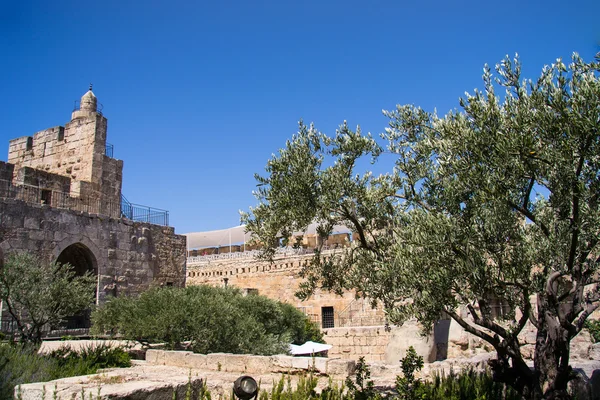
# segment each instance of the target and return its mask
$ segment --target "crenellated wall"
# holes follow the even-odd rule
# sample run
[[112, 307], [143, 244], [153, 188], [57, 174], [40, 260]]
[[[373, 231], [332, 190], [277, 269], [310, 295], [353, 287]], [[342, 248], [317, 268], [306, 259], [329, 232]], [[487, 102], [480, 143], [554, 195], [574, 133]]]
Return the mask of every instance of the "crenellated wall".
[[9, 142], [8, 163], [15, 165], [15, 172], [24, 167], [66, 177], [71, 180], [70, 192], [71, 196], [91, 198], [106, 203], [118, 204], [121, 199], [122, 176], [123, 162], [106, 156], [107, 118], [94, 110], [78, 110], [73, 112], [71, 121], [63, 126], [54, 127], [37, 132], [32, 136], [27, 136], [14, 139]]

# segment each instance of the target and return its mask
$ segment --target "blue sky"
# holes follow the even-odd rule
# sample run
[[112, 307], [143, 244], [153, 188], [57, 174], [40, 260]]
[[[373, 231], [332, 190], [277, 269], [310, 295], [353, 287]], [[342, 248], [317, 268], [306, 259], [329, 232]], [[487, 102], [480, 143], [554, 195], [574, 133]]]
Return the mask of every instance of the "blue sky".
[[111, 1], [80, 2], [56, 1], [0, 1], [0, 144], [0, 160], [6, 161], [8, 140], [67, 123], [75, 100], [85, 93], [90, 81], [109, 121], [108, 141], [115, 146], [114, 157], [124, 160], [123, 194], [132, 202], [170, 210], [170, 221], [179, 233], [227, 228], [239, 224], [238, 210], [253, 206], [254, 172], [262, 172], [267, 161], [295, 131], [300, 118], [331, 134], [343, 120], [374, 134], [382, 132], [387, 123], [380, 110], [409, 103], [442, 113], [458, 106], [459, 96], [480, 86], [483, 64], [495, 64], [507, 54], [520, 53], [525, 76], [537, 77], [543, 65], [576, 51], [589, 61], [600, 48], [600, 1], [423, 1], [214, 1]]

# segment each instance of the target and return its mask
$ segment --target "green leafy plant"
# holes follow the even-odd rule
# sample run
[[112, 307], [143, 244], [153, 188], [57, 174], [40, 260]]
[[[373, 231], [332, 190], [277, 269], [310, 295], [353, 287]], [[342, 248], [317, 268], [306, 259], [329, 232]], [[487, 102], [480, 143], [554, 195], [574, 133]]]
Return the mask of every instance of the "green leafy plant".
[[138, 298], [122, 297], [114, 298], [97, 308], [92, 315], [93, 326], [92, 331], [97, 334], [103, 333], [120, 334], [126, 338], [140, 341], [144, 343], [167, 343], [168, 348], [175, 349], [187, 348], [199, 353], [218, 352], [265, 354], [274, 354], [288, 351], [288, 343], [322, 339], [320, 333], [302, 313], [290, 305], [274, 301], [262, 296], [244, 296], [240, 290], [233, 288], [218, 288], [210, 286], [192, 286], [185, 288], [154, 288], [142, 293]]
[[127, 367], [131, 365], [127, 352], [121, 348], [114, 348], [102, 345], [84, 348], [78, 352], [68, 347], [60, 348], [46, 355], [38, 354], [37, 347], [6, 344], [0, 344], [0, 399], [12, 398], [15, 386], [33, 382], [43, 382], [73, 376], [91, 374], [102, 368]]
[[349, 377], [346, 380], [346, 385], [351, 395], [352, 399], [357, 400], [379, 399], [380, 395], [375, 390], [373, 381], [370, 378], [371, 374], [370, 370], [363, 357], [360, 357], [356, 365], [354, 381]]
[[[325, 240], [339, 224], [353, 231], [352, 246], [329, 252], [319, 245], [310, 263], [302, 269], [304, 280], [299, 295], [306, 299], [316, 288], [341, 293], [350, 290], [384, 306], [390, 323], [399, 324], [416, 317], [425, 331], [430, 332], [441, 315], [446, 315], [469, 333], [486, 342], [498, 355], [489, 365], [496, 380], [510, 385], [526, 398], [564, 398], [571, 378], [569, 343], [583, 328], [587, 318], [600, 307], [600, 284], [596, 278], [600, 267], [597, 257], [600, 207], [598, 172], [600, 165], [600, 52], [591, 63], [574, 54], [568, 65], [560, 59], [543, 68], [537, 79], [523, 79], [520, 59], [507, 57], [494, 68], [484, 66], [483, 87], [459, 100], [460, 108], [442, 116], [413, 105], [400, 105], [384, 113], [389, 123], [378, 139], [342, 123], [332, 136], [318, 131], [314, 126], [299, 122], [298, 132], [267, 162], [264, 175], [257, 175], [256, 205], [241, 218], [258, 243], [275, 244], [279, 236], [288, 237], [316, 222], [319, 236]], [[519, 337], [529, 322], [537, 331], [533, 369], [529, 368]], [[376, 174], [364, 167], [367, 162], [393, 167], [386, 174]], [[276, 251], [275, 246], [264, 248], [263, 257], [271, 260]]]
[[19, 341], [41, 343], [42, 329], [47, 326], [57, 326], [66, 318], [90, 307], [93, 303], [97, 278], [90, 273], [78, 277], [72, 267], [67, 264], [63, 265], [45, 261], [32, 254], [22, 252], [20, 253], [10, 253], [0, 271], [0, 297], [8, 313], [15, 320], [19, 335]]
[[592, 338], [595, 344], [596, 343], [600, 342], [600, 321], [593, 319], [589, 319], [591, 320], [586, 321], [585, 327], [588, 331], [592, 337]]
[[403, 375], [396, 378], [396, 389], [401, 400], [417, 400], [422, 397], [421, 392], [422, 383], [421, 380], [415, 377], [415, 373], [421, 370], [424, 364], [423, 357], [418, 355], [412, 345], [407, 350], [405, 357], [401, 360], [401, 364]]

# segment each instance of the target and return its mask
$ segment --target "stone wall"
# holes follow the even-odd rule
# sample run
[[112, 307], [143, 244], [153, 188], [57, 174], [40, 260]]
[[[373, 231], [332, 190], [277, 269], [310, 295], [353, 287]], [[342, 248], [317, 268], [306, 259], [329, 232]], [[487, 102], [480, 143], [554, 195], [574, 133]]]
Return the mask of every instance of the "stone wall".
[[357, 327], [344, 327], [323, 330], [325, 342], [333, 346], [327, 354], [331, 357], [337, 357], [345, 359], [357, 359], [362, 356], [368, 362], [378, 362], [390, 364], [397, 364], [405, 355], [409, 347], [413, 346], [419, 355], [423, 356], [426, 362], [436, 361], [436, 347], [432, 336], [422, 336], [419, 331], [419, 327], [415, 321], [409, 321], [401, 327], [392, 326], [387, 329], [383, 326]]
[[161, 365], [181, 367], [194, 369], [253, 374], [276, 373], [291, 373], [306, 372], [310, 370], [326, 375], [344, 378], [353, 374], [355, 367], [355, 362], [351, 360], [342, 360], [338, 358], [306, 357], [297, 357], [282, 355], [267, 356], [221, 353], [200, 354], [184, 351], [147, 350], [146, 354], [146, 362], [151, 365]]
[[34, 169], [29, 167], [22, 167], [16, 171], [15, 176], [13, 180], [13, 184], [22, 185], [27, 185], [64, 193], [69, 193], [71, 181], [70, 178], [56, 174], [41, 170]]
[[53, 174], [60, 175], [73, 180], [69, 191], [73, 196], [91, 198], [107, 203], [120, 204], [123, 162], [112, 158], [105, 155], [107, 128], [107, 119], [100, 113], [89, 111], [75, 111], [72, 115], [72, 119], [64, 127], [60, 126], [37, 132], [32, 136], [20, 137], [10, 141], [8, 155], [8, 162], [15, 165], [16, 170], [27, 167]]
[[173, 228], [121, 219], [116, 219], [87, 213], [55, 208], [44, 205], [26, 203], [20, 200], [8, 199], [0, 199], [0, 251], [5, 256], [12, 251], [28, 251], [39, 255], [48, 260], [55, 261], [64, 250], [73, 245], [83, 248], [94, 260], [99, 282], [98, 293], [98, 302], [104, 301], [107, 295], [136, 294], [146, 289], [151, 285], [171, 285], [181, 287], [185, 286], [186, 252], [186, 240], [185, 236], [175, 234]]
[[[13, 179], [14, 167], [14, 165], [10, 164], [0, 161], [0, 182], [1, 180], [0, 185], [5, 185]], [[0, 186], [1, 189], [4, 186]]]
[[[295, 296], [303, 279], [300, 275], [301, 267], [309, 262], [310, 255], [297, 255], [293, 256], [276, 258], [273, 263], [258, 260], [253, 257], [215, 260], [203, 265], [188, 265], [187, 272], [187, 285], [207, 284], [217, 286], [230, 285], [280, 301], [289, 303], [300, 309], [312, 320], [320, 324], [322, 320], [322, 307], [333, 307], [334, 315], [334, 326], [340, 325], [340, 320], [357, 300], [352, 293], [346, 293], [341, 296], [328, 292], [318, 290], [308, 299], [302, 301]], [[384, 323], [383, 313], [379, 312], [379, 317], [375, 324], [380, 325]], [[352, 324], [353, 320], [345, 318], [344, 324]], [[360, 316], [356, 315], [357, 321]]]

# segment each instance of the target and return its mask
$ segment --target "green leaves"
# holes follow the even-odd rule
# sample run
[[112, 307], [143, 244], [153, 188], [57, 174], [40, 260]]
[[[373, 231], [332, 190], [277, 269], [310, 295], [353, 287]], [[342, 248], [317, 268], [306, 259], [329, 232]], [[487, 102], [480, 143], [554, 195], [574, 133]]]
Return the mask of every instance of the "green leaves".
[[112, 299], [95, 310], [92, 316], [93, 322], [93, 332], [100, 334], [107, 332], [122, 335], [126, 338], [143, 342], [166, 342], [171, 349], [183, 348], [185, 342], [189, 342], [189, 347], [198, 353], [221, 352], [260, 354], [274, 354], [287, 351], [289, 343], [295, 343], [321, 339], [319, 332], [314, 330], [303, 314], [291, 306], [273, 301], [261, 296], [243, 296], [239, 290], [230, 288], [226, 289], [204, 286], [194, 286], [183, 289], [173, 288], [154, 288], [141, 294], [139, 298], [121, 297]]
[[44, 326], [56, 326], [66, 318], [86, 309], [92, 305], [95, 297], [96, 277], [89, 273], [82, 276], [77, 276], [74, 270], [67, 264], [48, 263], [29, 253], [11, 253], [0, 271], [0, 298], [4, 301], [9, 312], [15, 319], [21, 335], [21, 339], [25, 341], [41, 341], [41, 331]]
[[[387, 146], [342, 124], [334, 136], [327, 136], [301, 125], [298, 134], [267, 165], [268, 176], [259, 182], [268, 184], [257, 195], [260, 205], [242, 218], [258, 241], [268, 246], [313, 222], [320, 224], [322, 237], [332, 232], [333, 225], [345, 225], [354, 233], [351, 247], [327, 253], [318, 248], [312, 262], [301, 271], [305, 279], [299, 294], [306, 298], [317, 286], [340, 293], [353, 288], [357, 294], [383, 303], [392, 324], [416, 317], [427, 331], [440, 316], [449, 315], [467, 331], [494, 344], [501, 360], [508, 357], [528, 375], [517, 336], [529, 320], [547, 336], [547, 349], [568, 348], [568, 344], [551, 344], [552, 338], [571, 338], [580, 331], [587, 316], [600, 306], [600, 289], [593, 277], [597, 276], [600, 215], [600, 62], [585, 63], [576, 53], [567, 67], [561, 60], [544, 69], [537, 80], [522, 79], [520, 60], [507, 57], [493, 69], [484, 67], [483, 87], [460, 100], [461, 109], [441, 117], [408, 104], [383, 113], [390, 120], [381, 138]], [[395, 157], [394, 170], [374, 178], [370, 172], [357, 173], [357, 166], [363, 158], [376, 163], [383, 153]], [[567, 354], [546, 354], [546, 372], [556, 367], [555, 361]], [[538, 310], [531, 308], [531, 295], [538, 296]], [[556, 369], [541, 376], [557, 376]]]

